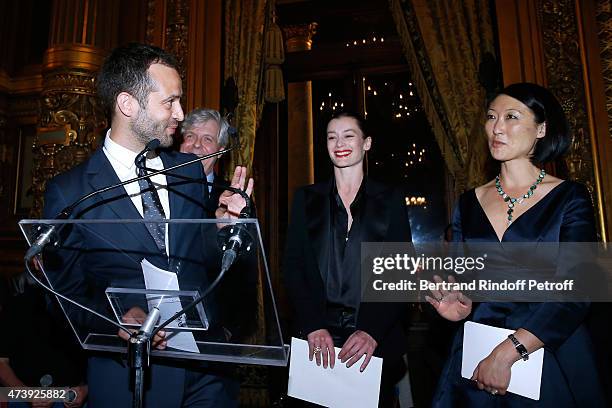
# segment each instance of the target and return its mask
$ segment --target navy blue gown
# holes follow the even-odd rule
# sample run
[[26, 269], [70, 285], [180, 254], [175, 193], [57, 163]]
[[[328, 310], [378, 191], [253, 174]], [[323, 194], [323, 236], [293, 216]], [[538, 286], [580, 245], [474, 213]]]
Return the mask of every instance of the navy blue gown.
[[[584, 324], [589, 307], [589, 303], [537, 303], [488, 302], [478, 304], [474, 309], [470, 320], [481, 323], [514, 330], [524, 328], [540, 339], [545, 345], [540, 401], [536, 401], [511, 393], [501, 396], [479, 390], [472, 381], [461, 377], [463, 330], [459, 330], [454, 340], [449, 357], [441, 376], [433, 403], [433, 407], [601, 407], [605, 405], [597, 371], [591, 340]], [[595, 242], [597, 238], [591, 200], [588, 190], [581, 184], [565, 180], [513, 222], [504, 233], [501, 243], [514, 242]], [[453, 217], [453, 240], [466, 242], [500, 242], [477, 198], [474, 190], [470, 190], [461, 196]]]

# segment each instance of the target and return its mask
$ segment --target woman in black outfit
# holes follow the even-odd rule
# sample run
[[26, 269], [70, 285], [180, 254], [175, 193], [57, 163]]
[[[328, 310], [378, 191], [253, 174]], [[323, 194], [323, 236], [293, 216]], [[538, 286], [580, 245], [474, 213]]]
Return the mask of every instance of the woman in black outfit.
[[[379, 406], [391, 406], [394, 399], [394, 385], [406, 371], [402, 359], [406, 343], [402, 327], [406, 304], [361, 302], [361, 281], [360, 260], [361, 242], [411, 242], [411, 235], [404, 195], [399, 191], [367, 178], [364, 174], [364, 158], [372, 143], [363, 119], [356, 114], [342, 113], [332, 118], [327, 127], [327, 150], [334, 169], [334, 177], [329, 181], [300, 188], [295, 193], [287, 239], [284, 263], [284, 277], [290, 300], [295, 310], [295, 319], [300, 335], [308, 340], [310, 357], [318, 365], [333, 367], [337, 359], [350, 366], [357, 362], [364, 371], [373, 355], [383, 357], [383, 371]], [[341, 347], [340, 354], [335, 355], [334, 346]]]

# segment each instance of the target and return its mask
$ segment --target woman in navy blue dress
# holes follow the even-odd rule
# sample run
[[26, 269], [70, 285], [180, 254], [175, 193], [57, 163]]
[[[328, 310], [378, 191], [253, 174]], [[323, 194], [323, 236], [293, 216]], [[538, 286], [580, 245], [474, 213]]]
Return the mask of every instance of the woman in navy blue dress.
[[[593, 242], [597, 240], [595, 224], [590, 195], [585, 186], [575, 182], [562, 180], [547, 174], [538, 165], [558, 159], [568, 149], [570, 142], [569, 129], [561, 106], [550, 92], [536, 84], [518, 83], [507, 87], [489, 104], [485, 126], [490, 152], [493, 158], [500, 162], [500, 173], [495, 179], [462, 195], [453, 217], [453, 237], [455, 241], [472, 242]], [[461, 292], [433, 292], [428, 300], [441, 316], [454, 321], [466, 319], [471, 313], [470, 320], [489, 325], [514, 330], [512, 337], [504, 340], [478, 364], [471, 379], [461, 378], [461, 367], [463, 336], [462, 329], [456, 336], [433, 402], [434, 407], [489, 406], [532, 407], [555, 407], [604, 406], [591, 340], [584, 324], [589, 308], [589, 303], [548, 302], [542, 303], [487, 302], [476, 305]], [[507, 392], [513, 363], [544, 347], [544, 359], [539, 401]]]

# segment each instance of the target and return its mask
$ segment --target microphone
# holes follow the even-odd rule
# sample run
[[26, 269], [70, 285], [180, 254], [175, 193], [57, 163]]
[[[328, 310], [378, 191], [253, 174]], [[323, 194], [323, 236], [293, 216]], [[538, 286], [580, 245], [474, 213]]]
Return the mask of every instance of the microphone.
[[[223, 253], [221, 263], [221, 274], [225, 273], [231, 266], [242, 252], [243, 250], [247, 252], [251, 250], [254, 241], [245, 224], [239, 223], [240, 224], [228, 225], [220, 229], [218, 233], [218, 241]], [[250, 218], [250, 207], [245, 207], [240, 213], [239, 218]]]
[[160, 311], [158, 307], [154, 307], [148, 315], [146, 319], [140, 328], [139, 333], [150, 337], [155, 325], [160, 319]]
[[146, 144], [144, 149], [136, 156], [135, 160], [135, 164], [137, 168], [145, 170], [145, 174], [147, 169], [144, 165], [146, 158], [146, 154], [158, 148], [160, 144], [160, 140], [156, 138], [150, 141]]
[[[28, 262], [35, 256], [42, 252], [43, 249], [50, 243], [55, 246], [59, 244], [59, 236], [56, 225], [44, 224], [39, 224], [36, 229], [37, 238], [33, 242], [26, 252], [24, 259]], [[54, 219], [67, 219], [70, 214], [63, 211]]]
[[42, 376], [39, 381], [41, 387], [45, 387], [46, 388], [51, 386], [53, 382], [53, 378], [52, 375], [48, 374], [46, 374]]

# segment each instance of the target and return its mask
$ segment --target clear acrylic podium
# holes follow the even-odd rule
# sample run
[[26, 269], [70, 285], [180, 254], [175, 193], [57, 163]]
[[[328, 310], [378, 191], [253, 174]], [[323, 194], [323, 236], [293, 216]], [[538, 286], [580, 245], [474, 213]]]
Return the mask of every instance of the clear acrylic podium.
[[[224, 245], [232, 235], [233, 227], [240, 225], [244, 235], [239, 255], [218, 285], [199, 305], [166, 327], [168, 346], [165, 350], [151, 349], [151, 356], [155, 357], [280, 366], [287, 365], [288, 346], [284, 345], [258, 222], [254, 219], [222, 220], [171, 219], [163, 221], [168, 229], [169, 257], [157, 248], [146, 227], [144, 220], [114, 220], [21, 220], [19, 225], [29, 245], [34, 243], [42, 231], [52, 226], [54, 239], [35, 259], [34, 264], [54, 290], [128, 328], [137, 330], [142, 321], [124, 316], [146, 315], [153, 306], [158, 307], [162, 314], [157, 326], [203, 293], [219, 274]], [[87, 350], [126, 353], [128, 344], [118, 336], [117, 327], [92, 314], [58, 298], [61, 307], [82, 347]]]

